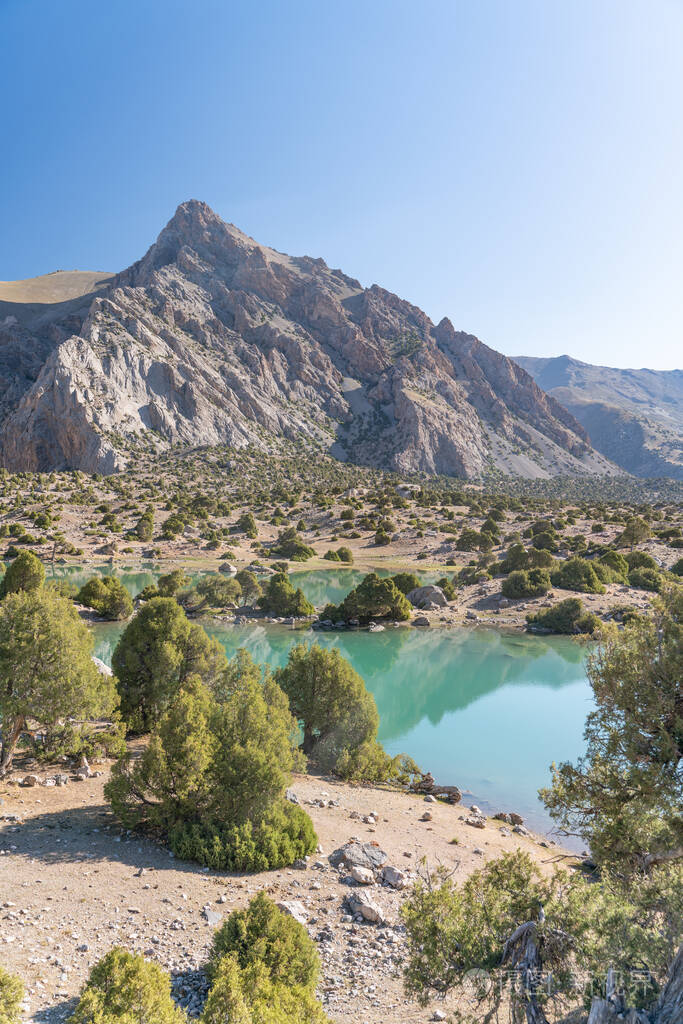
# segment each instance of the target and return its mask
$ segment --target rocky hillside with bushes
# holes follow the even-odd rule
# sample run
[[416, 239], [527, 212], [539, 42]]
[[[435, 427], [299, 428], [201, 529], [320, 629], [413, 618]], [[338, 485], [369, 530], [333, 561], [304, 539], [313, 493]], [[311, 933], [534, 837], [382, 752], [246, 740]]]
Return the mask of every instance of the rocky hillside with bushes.
[[57, 299], [36, 302], [36, 282], [16, 282], [6, 295], [0, 291], [0, 456], [5, 467], [19, 472], [71, 468], [107, 474], [123, 469], [134, 452], [163, 450], [169, 446], [254, 445], [266, 450], [275, 438], [304, 439], [343, 460], [405, 472], [421, 471], [476, 478], [495, 470], [526, 477], [548, 477], [560, 473], [610, 473], [614, 467], [591, 447], [587, 433], [564, 407], [543, 392], [524, 369], [444, 319], [436, 326], [423, 311], [375, 284], [368, 288], [320, 259], [291, 257], [261, 245], [221, 219], [204, 203], [192, 201], [182, 204], [143, 258], [117, 276], [80, 275], [81, 295], [76, 280], [60, 278]]

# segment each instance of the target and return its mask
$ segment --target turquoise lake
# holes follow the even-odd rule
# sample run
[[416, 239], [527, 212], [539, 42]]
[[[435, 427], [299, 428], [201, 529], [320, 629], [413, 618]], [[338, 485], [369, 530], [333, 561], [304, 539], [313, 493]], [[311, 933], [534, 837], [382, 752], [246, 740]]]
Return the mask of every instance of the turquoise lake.
[[[586, 716], [593, 705], [585, 670], [586, 648], [569, 638], [531, 636], [480, 628], [439, 629], [389, 628], [375, 635], [364, 632], [323, 633], [272, 625], [239, 626], [203, 623], [231, 655], [240, 647], [248, 648], [255, 660], [275, 667], [284, 663], [291, 645], [302, 640], [337, 647], [363, 677], [377, 704], [380, 717], [380, 739], [391, 754], [406, 752], [441, 783], [456, 784], [490, 810], [517, 810], [534, 826], [547, 831], [551, 825], [536, 795], [539, 787], [548, 784], [550, 762], [577, 758], [584, 750], [583, 731]], [[363, 575], [358, 569], [292, 573], [313, 604], [340, 600]], [[95, 625], [96, 653], [108, 664], [122, 627], [118, 624]], [[117, 573], [134, 594], [159, 575], [151, 566], [149, 571]], [[88, 574], [58, 571], [54, 574], [80, 583]], [[425, 583], [433, 577], [420, 573]]]

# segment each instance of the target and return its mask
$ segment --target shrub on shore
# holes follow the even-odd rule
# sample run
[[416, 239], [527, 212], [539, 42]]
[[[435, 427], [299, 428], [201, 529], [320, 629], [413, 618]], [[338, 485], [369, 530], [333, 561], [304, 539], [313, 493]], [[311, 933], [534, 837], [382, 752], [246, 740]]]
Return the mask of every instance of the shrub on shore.
[[78, 592], [75, 599], [77, 603], [93, 609], [101, 617], [112, 621], [125, 619], [129, 618], [133, 611], [133, 602], [127, 589], [116, 577], [110, 576], [91, 578]]
[[573, 635], [571, 634], [593, 633], [600, 622], [597, 616], [590, 612], [586, 612], [580, 598], [568, 598], [551, 607], [538, 612], [527, 615], [526, 620], [529, 625], [536, 626], [554, 633]]
[[315, 614], [315, 608], [306, 598], [299, 587], [295, 590], [286, 572], [278, 572], [270, 577], [262, 595], [258, 600], [259, 607], [273, 615], [280, 616], [306, 617]]
[[578, 556], [575, 556], [559, 564], [550, 574], [552, 584], [563, 589], [572, 590], [585, 593], [600, 594], [605, 593], [605, 587], [601, 582], [591, 562]]
[[549, 573], [543, 569], [532, 569], [528, 570], [515, 570], [503, 581], [501, 589], [505, 597], [514, 599], [526, 597], [530, 598], [545, 595], [550, 589], [551, 583]]
[[194, 586], [177, 593], [177, 601], [186, 611], [196, 614], [204, 611], [222, 609], [232, 606], [241, 598], [242, 590], [239, 581], [235, 578], [216, 573], [203, 575]]
[[335, 621], [356, 619], [360, 622], [366, 622], [376, 618], [390, 618], [396, 621], [407, 621], [411, 615], [411, 607], [405, 595], [401, 592], [392, 578], [381, 578], [374, 573], [367, 574], [359, 585], [350, 592], [338, 606], [327, 605], [322, 614], [322, 618]]
[[253, 871], [284, 866], [314, 850], [317, 842], [310, 820], [302, 809], [285, 801], [284, 793], [299, 758], [293, 745], [295, 724], [284, 693], [268, 673], [262, 681], [259, 671], [247, 655], [242, 655], [215, 680], [213, 692], [195, 675], [187, 679], [171, 701], [151, 735], [149, 745], [136, 761], [126, 754], [115, 766], [104, 790], [114, 812], [128, 828], [152, 828], [164, 834], [176, 855], [220, 869]]

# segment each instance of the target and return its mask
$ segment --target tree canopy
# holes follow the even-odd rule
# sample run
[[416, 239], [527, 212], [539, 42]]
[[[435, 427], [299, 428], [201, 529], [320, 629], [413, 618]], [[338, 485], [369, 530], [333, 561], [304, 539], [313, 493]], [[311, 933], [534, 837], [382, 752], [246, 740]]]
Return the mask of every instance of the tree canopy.
[[599, 647], [589, 656], [587, 668], [597, 707], [588, 716], [585, 733], [587, 752], [576, 764], [565, 762], [554, 770], [552, 786], [540, 793], [554, 820], [565, 832], [582, 836], [599, 862], [626, 862], [632, 866], [683, 855], [683, 623], [683, 589], [675, 587], [655, 602], [654, 615], [631, 620], [620, 633], [615, 626], [601, 629]]
[[184, 1024], [186, 1017], [173, 1001], [169, 974], [155, 963], [149, 962], [141, 955], [131, 953], [120, 947], [115, 947], [96, 963], [82, 992], [69, 1024], [139, 1024], [143, 1021], [147, 1024]]
[[397, 621], [407, 621], [411, 615], [411, 605], [392, 578], [380, 578], [376, 573], [370, 573], [364, 577], [360, 584], [351, 591], [338, 606], [327, 605], [322, 617], [337, 620], [351, 620], [356, 619], [363, 623], [371, 619], [389, 617]]
[[133, 611], [133, 604], [129, 592], [117, 577], [109, 576], [103, 577], [94, 577], [81, 587], [75, 599], [78, 603], [94, 609], [101, 617], [111, 620], [119, 620], [129, 618]]
[[315, 645], [298, 644], [291, 649], [287, 664], [275, 672], [275, 679], [288, 698], [292, 712], [301, 725], [303, 733], [302, 750], [321, 766], [345, 776], [380, 777], [388, 773], [390, 760], [377, 742], [378, 716], [375, 702], [361, 677], [336, 649], [328, 649]]
[[284, 793], [298, 759], [294, 737], [295, 725], [285, 695], [268, 674], [263, 681], [248, 655], [243, 654], [235, 666], [230, 666], [217, 678], [213, 694], [197, 675], [186, 680], [159, 721], [141, 758], [134, 760], [125, 755], [114, 768], [105, 791], [115, 813], [129, 827], [151, 826], [164, 832], [178, 855], [220, 868], [254, 870], [290, 864], [295, 858], [310, 853], [316, 842], [310, 819], [300, 808], [284, 800]]
[[232, 913], [214, 935], [210, 969], [212, 985], [203, 1016], [204, 1024], [299, 1024], [330, 1024], [315, 996], [315, 988], [319, 973], [319, 958], [317, 950], [305, 927], [277, 907], [263, 891], [254, 896], [247, 908]]
[[43, 564], [33, 552], [24, 551], [19, 553], [10, 564], [0, 582], [0, 599], [9, 594], [21, 591], [33, 592], [41, 588], [45, 579], [45, 570]]
[[226, 664], [225, 654], [215, 639], [209, 637], [200, 625], [189, 621], [184, 612], [173, 598], [156, 597], [147, 602], [126, 628], [115, 649], [112, 662], [121, 702], [121, 713], [129, 728], [136, 731], [148, 731], [161, 717], [180, 688], [193, 674], [208, 683], [214, 682]]
[[262, 595], [258, 600], [259, 607], [274, 615], [281, 616], [306, 617], [314, 614], [315, 610], [313, 606], [305, 597], [300, 588], [295, 590], [286, 572], [277, 572], [270, 577]]
[[45, 588], [34, 593], [23, 591], [8, 595], [0, 605], [0, 716], [2, 723], [2, 753], [0, 765], [3, 772], [10, 766], [18, 738], [29, 720], [38, 724], [48, 735], [63, 718], [89, 718], [112, 713], [118, 701], [112, 678], [99, 674], [92, 659], [93, 636], [77, 614], [72, 602]]

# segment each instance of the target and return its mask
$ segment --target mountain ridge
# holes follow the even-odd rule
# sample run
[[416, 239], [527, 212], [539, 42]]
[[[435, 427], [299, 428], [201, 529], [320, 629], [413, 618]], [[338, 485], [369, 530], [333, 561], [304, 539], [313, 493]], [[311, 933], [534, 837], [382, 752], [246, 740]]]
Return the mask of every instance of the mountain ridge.
[[595, 447], [611, 460], [628, 472], [638, 476], [666, 476], [683, 480], [683, 370], [623, 369], [594, 365], [563, 355], [556, 357], [516, 357], [515, 361], [528, 370], [540, 386], [567, 408], [587, 430]]
[[269, 437], [305, 438], [325, 447], [339, 458], [401, 471], [478, 477], [494, 469], [530, 477], [559, 473], [613, 473], [614, 467], [590, 446], [586, 431], [564, 407], [538, 387], [526, 370], [444, 319], [436, 326], [420, 308], [374, 284], [368, 288], [319, 258], [290, 256], [256, 242], [234, 225], [223, 222], [206, 204], [192, 200], [182, 204], [141, 259], [62, 308], [38, 310], [20, 320], [0, 302], [0, 457], [9, 469], [77, 468], [107, 474], [123, 468], [132, 444], [151, 441], [162, 446], [212, 444], [267, 446]]

